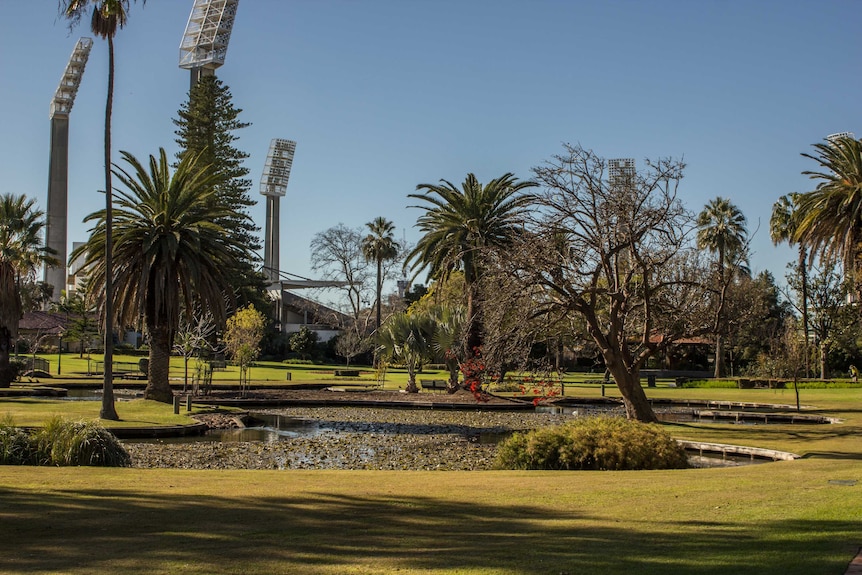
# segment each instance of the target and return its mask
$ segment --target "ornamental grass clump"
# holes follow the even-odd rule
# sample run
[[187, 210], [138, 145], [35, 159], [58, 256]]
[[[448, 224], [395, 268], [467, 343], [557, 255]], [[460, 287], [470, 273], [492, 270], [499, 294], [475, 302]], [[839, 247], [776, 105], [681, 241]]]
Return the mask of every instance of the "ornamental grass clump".
[[97, 422], [69, 421], [56, 416], [46, 422], [44, 426], [33, 434], [31, 440], [35, 447], [36, 464], [43, 465], [70, 466], [94, 466], [129, 467], [132, 459], [117, 438]]
[[23, 465], [32, 464], [34, 460], [34, 450], [31, 443], [30, 436], [26, 431], [15, 426], [10, 415], [7, 414], [4, 419], [0, 422], [0, 465]]
[[621, 470], [674, 469], [688, 467], [685, 451], [669, 434], [656, 425], [627, 420], [619, 417], [598, 416], [577, 419], [564, 425], [515, 434], [498, 446], [496, 464], [498, 468], [536, 470]]

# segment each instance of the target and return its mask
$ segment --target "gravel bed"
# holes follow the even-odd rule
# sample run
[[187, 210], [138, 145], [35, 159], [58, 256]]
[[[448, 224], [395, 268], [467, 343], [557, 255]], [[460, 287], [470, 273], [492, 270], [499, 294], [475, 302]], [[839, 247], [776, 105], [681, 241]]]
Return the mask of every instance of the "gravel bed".
[[275, 409], [260, 409], [260, 413], [269, 413], [318, 421], [316, 434], [282, 438], [271, 442], [235, 442], [199, 441], [179, 443], [163, 442], [125, 442], [135, 467], [199, 469], [351, 469], [402, 470], [487, 470], [493, 467], [495, 447], [494, 442], [486, 442], [487, 436], [557, 424], [573, 416], [568, 415], [528, 412], [498, 412], [348, 407], [294, 407]]

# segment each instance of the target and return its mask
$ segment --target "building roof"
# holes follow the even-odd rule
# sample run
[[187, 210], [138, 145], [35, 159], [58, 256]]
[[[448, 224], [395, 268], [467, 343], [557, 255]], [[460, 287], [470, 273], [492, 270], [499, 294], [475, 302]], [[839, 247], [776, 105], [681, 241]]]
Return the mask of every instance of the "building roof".
[[68, 317], [63, 314], [53, 312], [35, 311], [30, 312], [25, 312], [19, 322], [19, 331], [28, 332], [35, 332], [47, 335], [61, 335], [67, 330]]

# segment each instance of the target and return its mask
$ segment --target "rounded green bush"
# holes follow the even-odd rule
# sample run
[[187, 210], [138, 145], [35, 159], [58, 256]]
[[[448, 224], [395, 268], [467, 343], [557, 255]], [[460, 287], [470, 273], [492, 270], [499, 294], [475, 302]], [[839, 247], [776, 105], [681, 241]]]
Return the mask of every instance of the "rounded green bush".
[[599, 416], [577, 419], [566, 424], [513, 435], [498, 446], [496, 460], [497, 467], [504, 469], [583, 470], [631, 470], [684, 468], [688, 466], [685, 451], [671, 436], [657, 425], [646, 424], [618, 417]]

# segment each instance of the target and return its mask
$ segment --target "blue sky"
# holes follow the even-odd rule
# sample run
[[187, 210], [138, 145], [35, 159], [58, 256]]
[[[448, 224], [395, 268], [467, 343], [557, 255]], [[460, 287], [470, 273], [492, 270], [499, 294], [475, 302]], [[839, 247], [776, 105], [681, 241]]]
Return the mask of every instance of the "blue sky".
[[[752, 269], [771, 271], [781, 280], [794, 253], [787, 247], [773, 248], [767, 232], [772, 203], [782, 194], [812, 189], [812, 182], [800, 172], [815, 165], [799, 155], [830, 133], [849, 130], [860, 136], [862, 5], [858, 0], [598, 1], [534, 0], [241, 0], [225, 65], [216, 73], [231, 89], [242, 119], [253, 124], [241, 132], [238, 147], [252, 155], [246, 163], [255, 182], [253, 218], [262, 225], [265, 209], [257, 187], [271, 138], [286, 138], [298, 141], [287, 197], [282, 199], [281, 268], [297, 274], [311, 276], [309, 244], [314, 234], [340, 223], [356, 228], [381, 215], [398, 225], [398, 239], [417, 240], [413, 225], [421, 210], [407, 208], [416, 185], [444, 178], [459, 184], [470, 171], [483, 182], [509, 171], [526, 180], [532, 168], [559, 151], [563, 142], [579, 143], [605, 157], [683, 157], [688, 166], [681, 188], [681, 199], [695, 212], [716, 195], [728, 197], [742, 209], [754, 234]], [[77, 38], [90, 35], [86, 21], [70, 34], [53, 0], [5, 0], [0, 29], [0, 193], [24, 193], [46, 206], [49, 138], [49, 103]], [[152, 0], [132, 5], [129, 23], [116, 37], [117, 72], [114, 117], [114, 148], [145, 157], [163, 147], [175, 153], [173, 117], [187, 96], [189, 73], [178, 68], [179, 46], [193, 0]], [[107, 66], [107, 44], [97, 38], [70, 119], [69, 242], [87, 239], [83, 217], [102, 206], [102, 135]]]

